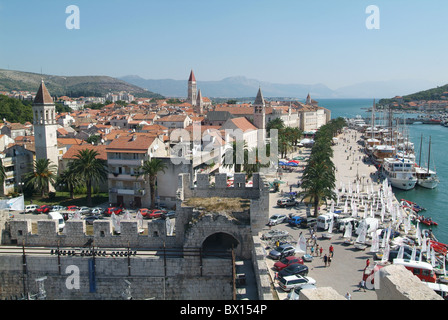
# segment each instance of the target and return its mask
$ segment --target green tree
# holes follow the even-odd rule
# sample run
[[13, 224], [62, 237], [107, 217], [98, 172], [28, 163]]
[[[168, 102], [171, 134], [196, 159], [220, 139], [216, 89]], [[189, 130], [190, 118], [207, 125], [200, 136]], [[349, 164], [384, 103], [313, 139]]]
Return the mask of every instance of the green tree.
[[79, 176], [80, 179], [85, 182], [86, 190], [86, 199], [88, 206], [92, 206], [92, 186], [93, 182], [98, 183], [107, 179], [107, 173], [108, 173], [106, 160], [98, 158], [98, 152], [94, 150], [90, 149], [80, 150], [75, 156], [75, 159], [71, 162], [71, 167], [74, 173]]
[[0, 157], [0, 184], [2, 187], [2, 194], [4, 189], [3, 186], [6, 179], [6, 175], [5, 166], [4, 168], [2, 160]]
[[69, 163], [68, 167], [58, 176], [56, 183], [58, 185], [62, 185], [66, 186], [69, 191], [71, 200], [72, 199], [74, 199], [74, 192], [75, 188], [81, 185], [82, 181], [80, 177], [77, 173], [73, 168], [73, 163]]
[[146, 181], [148, 181], [150, 187], [151, 201], [151, 206], [150, 204], [151, 209], [155, 209], [155, 199], [157, 176], [159, 172], [165, 173], [165, 169], [167, 169], [167, 165], [161, 160], [156, 158], [152, 158], [145, 161], [139, 168], [139, 175], [136, 177], [144, 176]]
[[33, 171], [28, 173], [24, 176], [26, 187], [33, 187], [34, 190], [40, 193], [42, 198], [48, 193], [50, 184], [55, 184], [56, 173], [57, 167], [48, 159], [38, 159], [33, 162]]
[[[247, 143], [243, 140], [237, 139], [231, 143], [231, 148], [227, 148], [222, 158], [223, 162], [223, 166], [226, 168], [234, 168], [234, 173], [238, 173], [242, 172], [245, 167], [247, 166], [248, 162], [248, 156], [249, 149], [248, 151]], [[228, 161], [229, 157], [231, 160], [231, 162]]]

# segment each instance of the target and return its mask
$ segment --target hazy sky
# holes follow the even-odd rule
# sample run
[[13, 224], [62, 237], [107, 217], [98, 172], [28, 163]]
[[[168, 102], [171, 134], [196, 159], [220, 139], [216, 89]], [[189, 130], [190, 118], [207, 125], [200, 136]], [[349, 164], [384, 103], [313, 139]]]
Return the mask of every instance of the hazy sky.
[[[244, 76], [262, 81], [309, 84], [322, 83], [333, 89], [359, 82], [398, 79], [418, 79], [432, 81], [441, 85], [447, 83], [448, 23], [448, 0], [368, 0], [306, 0], [160, 0], [156, 1], [112, 0], [85, 1], [81, 0], [0, 0], [0, 68], [41, 73], [61, 75], [107, 75], [117, 77], [131, 74], [153, 79], [187, 79], [190, 69], [194, 69], [197, 78], [201, 80], [218, 80], [232, 76]], [[76, 5], [80, 11], [80, 29], [67, 29], [66, 22], [70, 15], [65, 9], [70, 5]], [[380, 29], [367, 29], [366, 20], [371, 15], [365, 11], [370, 4], [379, 8]]]

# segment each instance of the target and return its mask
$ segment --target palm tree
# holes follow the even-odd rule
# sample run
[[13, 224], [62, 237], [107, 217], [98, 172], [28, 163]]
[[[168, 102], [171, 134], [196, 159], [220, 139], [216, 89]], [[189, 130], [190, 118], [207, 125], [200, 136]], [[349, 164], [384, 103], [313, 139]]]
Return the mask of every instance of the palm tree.
[[248, 157], [250, 160], [245, 166], [245, 171], [247, 175], [248, 179], [249, 178], [253, 175], [253, 173], [259, 172], [261, 168], [266, 168], [270, 167], [271, 163], [271, 159], [269, 162], [263, 163], [262, 161], [260, 152], [265, 152], [264, 156], [269, 158], [270, 156], [270, 144], [266, 144], [264, 150], [260, 149], [257, 147], [252, 148], [248, 153]]
[[314, 204], [314, 216], [317, 217], [318, 213], [318, 208], [321, 201], [325, 201], [331, 199], [335, 199], [335, 195], [334, 191], [335, 185], [334, 171], [329, 167], [327, 163], [323, 162], [313, 162], [308, 164], [303, 174], [301, 187], [305, 190], [301, 192], [302, 198], [302, 202], [305, 198], [309, 197], [309, 201]]
[[26, 187], [31, 187], [35, 190], [41, 193], [41, 197], [44, 197], [49, 190], [49, 185], [54, 184], [55, 180], [57, 167], [48, 159], [38, 159], [33, 162], [33, 171], [28, 173], [24, 176], [26, 183]]
[[2, 192], [3, 194], [4, 190], [3, 186], [6, 179], [6, 174], [5, 167], [3, 165], [1, 157], [0, 159], [0, 185], [2, 186], [1, 190], [2, 188]]
[[79, 175], [74, 171], [72, 162], [71, 164], [70, 162], [69, 165], [59, 176], [57, 180], [57, 185], [61, 184], [66, 185], [70, 193], [70, 198], [74, 200], [74, 190], [77, 186], [81, 185], [82, 180], [81, 180]]
[[165, 173], [165, 169], [167, 169], [167, 166], [162, 160], [154, 158], [150, 158], [152, 159], [147, 160], [138, 168], [139, 174], [137, 178], [141, 176], [147, 176], [150, 188], [151, 200], [151, 209], [155, 209], [155, 195], [156, 187], [157, 173], [161, 172]]
[[[235, 173], [243, 172], [242, 171], [244, 167], [245, 169], [248, 163], [249, 152], [246, 141], [241, 140], [237, 140], [232, 142], [231, 148], [228, 148], [222, 158], [223, 162], [223, 167], [228, 168], [234, 168]], [[231, 157], [231, 163], [227, 160]]]
[[99, 154], [97, 151], [90, 149], [85, 149], [79, 151], [75, 156], [76, 159], [72, 161], [71, 168], [76, 175], [83, 181], [85, 181], [86, 189], [86, 198], [88, 206], [92, 206], [92, 199], [91, 195], [92, 191], [92, 183], [94, 182], [98, 183], [107, 179], [107, 164], [106, 160], [97, 158]]

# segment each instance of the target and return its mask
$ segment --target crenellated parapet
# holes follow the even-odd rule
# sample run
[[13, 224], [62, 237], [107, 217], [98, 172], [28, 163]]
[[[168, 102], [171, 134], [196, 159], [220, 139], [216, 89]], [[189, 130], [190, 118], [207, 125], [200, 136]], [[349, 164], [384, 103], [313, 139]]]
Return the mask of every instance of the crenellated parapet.
[[148, 230], [147, 234], [142, 234], [139, 229], [137, 220], [122, 220], [120, 223], [120, 233], [115, 232], [111, 221], [107, 220], [97, 221], [93, 222], [93, 235], [86, 235], [86, 223], [82, 220], [69, 220], [65, 222], [65, 229], [60, 233], [58, 229], [57, 221], [53, 220], [36, 220], [37, 230], [33, 232], [32, 220], [11, 220], [10, 227], [11, 240], [19, 244], [25, 244], [28, 246], [61, 246], [78, 247], [83, 246], [89, 241], [94, 241], [95, 246], [104, 247], [161, 247], [164, 243], [168, 246], [175, 246], [177, 243], [174, 236], [168, 236], [166, 230], [166, 224], [165, 220], [156, 220], [148, 221]]

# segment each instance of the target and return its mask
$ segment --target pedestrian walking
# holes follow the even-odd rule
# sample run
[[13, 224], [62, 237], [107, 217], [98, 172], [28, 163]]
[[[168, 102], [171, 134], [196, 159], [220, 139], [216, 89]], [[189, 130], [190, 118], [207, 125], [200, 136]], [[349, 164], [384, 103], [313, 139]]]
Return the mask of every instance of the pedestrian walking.
[[345, 297], [347, 300], [351, 300], [351, 295], [348, 291], [345, 296]]
[[323, 251], [323, 247], [319, 247], [321, 248], [318, 250], [320, 250], [319, 255], [322, 256]]
[[328, 267], [330, 267], [332, 259], [332, 258], [330, 255], [327, 260], [328, 262]]
[[327, 255], [325, 254], [323, 258], [323, 259], [325, 266], [326, 267], [327, 267], [327, 263], [328, 259]]
[[316, 251], [316, 256], [318, 256], [319, 252], [319, 244], [316, 244], [316, 248], [315, 253]]
[[314, 254], [314, 248], [312, 245], [310, 249], [311, 255], [312, 257]]
[[369, 267], [370, 263], [370, 259], [367, 259], [366, 262], [366, 269]]
[[332, 258], [334, 255], [334, 247], [331, 245], [330, 245], [329, 250], [329, 254]]

